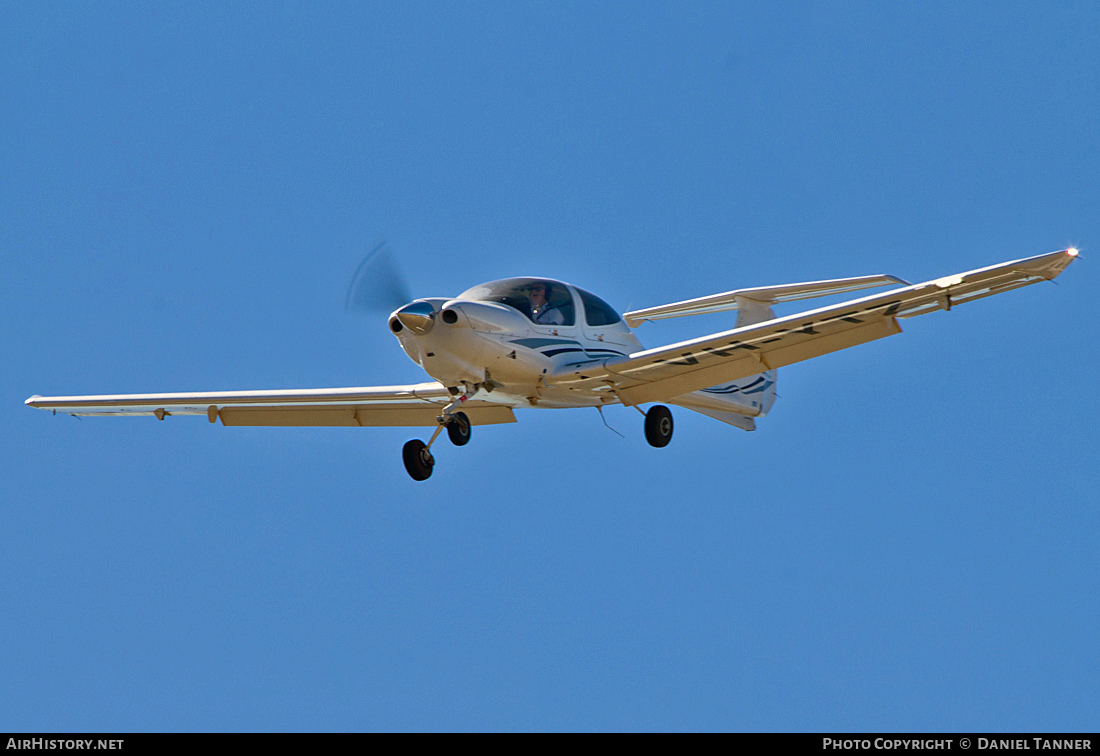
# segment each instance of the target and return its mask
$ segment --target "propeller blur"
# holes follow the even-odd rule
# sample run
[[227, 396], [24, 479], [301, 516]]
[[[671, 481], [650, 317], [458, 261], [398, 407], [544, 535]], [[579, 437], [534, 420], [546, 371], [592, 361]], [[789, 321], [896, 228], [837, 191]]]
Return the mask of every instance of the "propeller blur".
[[345, 308], [351, 310], [367, 314], [385, 314], [410, 301], [411, 297], [408, 285], [385, 240], [374, 245], [358, 266], [350, 284], [345, 299]]

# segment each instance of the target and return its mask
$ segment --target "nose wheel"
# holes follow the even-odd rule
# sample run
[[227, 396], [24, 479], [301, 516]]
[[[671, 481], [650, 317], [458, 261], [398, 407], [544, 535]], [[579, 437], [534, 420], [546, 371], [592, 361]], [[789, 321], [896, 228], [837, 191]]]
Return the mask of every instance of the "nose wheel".
[[449, 439], [454, 446], [463, 446], [468, 443], [471, 437], [471, 425], [469, 420], [465, 413], [460, 411], [452, 414], [446, 425]]
[[403, 447], [402, 456], [405, 469], [413, 480], [422, 481], [430, 478], [436, 461], [429, 450], [444, 428], [446, 428], [449, 440], [456, 446], [462, 446], [468, 443], [471, 437], [471, 424], [464, 412], [456, 412], [449, 415], [441, 416], [439, 425], [427, 444], [417, 439], [409, 440]]

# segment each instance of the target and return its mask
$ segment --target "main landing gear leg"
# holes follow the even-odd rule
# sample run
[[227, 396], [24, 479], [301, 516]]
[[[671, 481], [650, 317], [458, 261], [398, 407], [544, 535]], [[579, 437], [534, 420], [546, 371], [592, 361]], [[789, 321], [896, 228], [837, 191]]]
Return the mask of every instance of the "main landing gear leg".
[[402, 453], [403, 461], [407, 472], [413, 480], [420, 481], [426, 480], [431, 476], [435, 462], [434, 458], [430, 451], [431, 446], [442, 431], [444, 426], [440, 423], [427, 444], [417, 439], [410, 440], [404, 445]]
[[467, 395], [464, 395], [447, 406], [438, 419], [438, 425], [427, 445], [418, 439], [410, 440], [404, 445], [402, 454], [405, 467], [410, 477], [417, 481], [423, 481], [431, 476], [435, 461], [430, 449], [445, 427], [449, 440], [456, 446], [462, 446], [468, 443], [471, 437], [471, 424], [465, 412], [452, 412], [453, 407], [458, 406], [467, 399]]

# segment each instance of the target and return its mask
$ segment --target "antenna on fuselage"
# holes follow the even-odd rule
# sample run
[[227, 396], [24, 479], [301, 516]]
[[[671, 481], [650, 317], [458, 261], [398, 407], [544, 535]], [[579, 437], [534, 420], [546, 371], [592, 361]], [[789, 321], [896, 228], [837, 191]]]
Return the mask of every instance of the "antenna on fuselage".
[[622, 438], [626, 437], [621, 433], [616, 430], [609, 425], [604, 415], [602, 405], [597, 405], [596, 408], [598, 411], [602, 421], [605, 426], [614, 433]]

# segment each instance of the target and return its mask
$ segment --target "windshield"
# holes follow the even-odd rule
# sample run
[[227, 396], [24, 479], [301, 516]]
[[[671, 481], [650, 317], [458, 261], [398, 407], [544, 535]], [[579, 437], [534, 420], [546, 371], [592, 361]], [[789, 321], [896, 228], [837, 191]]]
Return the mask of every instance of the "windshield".
[[536, 324], [571, 326], [575, 323], [574, 305], [571, 293], [563, 283], [547, 279], [533, 278], [517, 278], [496, 281], [476, 286], [459, 295], [460, 299], [497, 303], [509, 306], [519, 311]]

